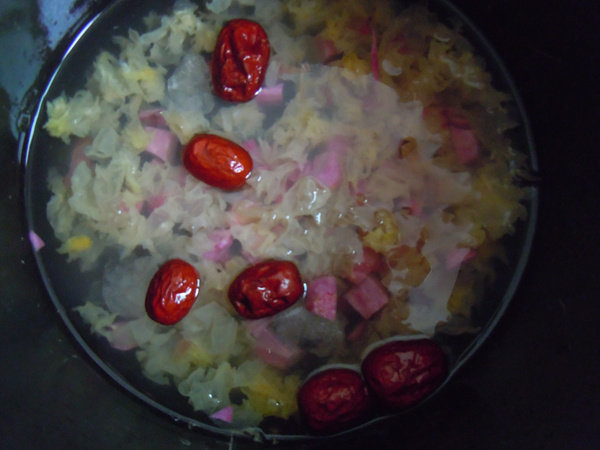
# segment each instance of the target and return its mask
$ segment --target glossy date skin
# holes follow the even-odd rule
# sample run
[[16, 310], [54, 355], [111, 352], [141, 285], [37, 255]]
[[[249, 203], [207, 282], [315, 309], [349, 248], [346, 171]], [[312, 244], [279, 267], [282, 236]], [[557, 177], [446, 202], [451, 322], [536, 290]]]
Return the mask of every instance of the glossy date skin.
[[230, 285], [228, 292], [229, 299], [236, 310], [240, 315], [248, 319], [257, 319], [268, 316], [274, 315], [295, 303], [304, 293], [304, 285], [297, 267], [292, 263], [288, 261], [271, 260], [257, 264], [246, 269], [239, 274]]
[[246, 102], [252, 99], [259, 91], [264, 81], [270, 56], [270, 45], [266, 32], [258, 23], [244, 19], [235, 19], [226, 23], [218, 37], [211, 65], [213, 88], [216, 95], [225, 100], [235, 102]]
[[145, 308], [148, 315], [152, 320], [164, 325], [172, 325], [183, 319], [190, 311], [199, 293], [200, 285], [200, 279], [195, 267], [180, 259], [174, 259], [168, 261], [161, 266], [155, 274], [149, 284], [145, 301]]
[[198, 134], [193, 137], [183, 150], [182, 158], [184, 166], [193, 176], [209, 185], [225, 190], [234, 190], [242, 187], [250, 175], [253, 167], [253, 162], [249, 153], [241, 146], [220, 136], [209, 134]]
[[376, 348], [369, 353], [362, 363], [362, 373], [369, 388], [381, 404], [388, 408], [395, 410], [404, 409], [417, 403], [438, 387], [447, 376], [447, 364], [445, 356], [438, 344], [429, 339], [416, 339], [405, 341], [393, 341]]
[[371, 400], [369, 392], [360, 374], [356, 370], [341, 368], [332, 368], [318, 373], [309, 378], [300, 389], [298, 393], [298, 406], [302, 417], [306, 424], [314, 431], [320, 433], [330, 433], [340, 431], [355, 425], [364, 420], [371, 407]]

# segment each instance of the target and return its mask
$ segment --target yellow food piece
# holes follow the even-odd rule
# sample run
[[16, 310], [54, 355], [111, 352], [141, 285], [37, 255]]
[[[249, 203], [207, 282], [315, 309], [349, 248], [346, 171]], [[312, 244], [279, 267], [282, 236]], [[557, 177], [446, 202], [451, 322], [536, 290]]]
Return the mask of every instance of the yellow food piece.
[[138, 70], [123, 70], [123, 76], [127, 79], [134, 81], [149, 81], [151, 82], [157, 80], [157, 74], [155, 70], [149, 67]]
[[470, 235], [475, 239], [476, 243], [477, 247], [478, 246], [484, 243], [486, 239], [486, 233], [484, 229], [480, 226], [474, 226], [472, 230], [470, 231]]
[[354, 52], [349, 52], [344, 55], [340, 63], [342, 67], [351, 71], [358, 74], [368, 74], [371, 70], [369, 63], [365, 60], [360, 59]]
[[286, 418], [296, 412], [297, 408], [296, 396], [300, 380], [298, 375], [280, 376], [272, 369], [267, 368], [259, 375], [254, 379], [252, 383], [242, 389], [242, 392], [247, 396], [250, 403], [255, 411], [265, 416], [274, 416]]
[[386, 259], [392, 270], [395, 278], [400, 281], [409, 286], [419, 286], [424, 280], [429, 273], [431, 269], [429, 262], [420, 252], [417, 248], [404, 245], [392, 249], [386, 253]]
[[212, 29], [208, 26], [203, 26], [193, 34], [194, 46], [194, 50], [198, 52], [208, 52], [213, 50], [216, 44], [217, 37], [217, 33]]
[[415, 153], [418, 145], [416, 139], [413, 137], [407, 137], [402, 140], [399, 146], [399, 152], [403, 159], [410, 155]]
[[60, 96], [53, 101], [48, 103], [48, 120], [44, 127], [45, 127], [49, 134], [54, 137], [58, 137], [67, 136], [70, 131], [70, 121], [68, 105], [65, 96]]
[[151, 139], [148, 132], [142, 126], [138, 124], [139, 125], [130, 125], [125, 128], [123, 133], [125, 138], [128, 143], [130, 143], [135, 150], [140, 151], [146, 149], [149, 144]]
[[400, 231], [395, 218], [391, 212], [387, 210], [379, 210], [374, 213], [376, 222], [376, 226], [363, 237], [363, 243], [377, 252], [382, 252], [391, 246], [399, 242], [400, 235]]
[[[527, 214], [525, 207], [520, 203], [525, 191], [513, 183], [508, 175], [502, 172], [503, 168], [498, 164], [491, 164], [478, 170], [472, 177], [473, 190], [476, 194], [457, 209], [456, 214], [459, 223], [476, 223], [482, 230], [474, 229], [471, 233], [480, 245], [486, 237], [496, 241], [506, 234], [514, 233], [514, 224], [520, 219], [524, 219]], [[485, 231], [485, 237], [481, 232]]]
[[80, 252], [84, 251], [88, 249], [92, 246], [92, 240], [88, 236], [84, 235], [79, 235], [77, 236], [73, 236], [68, 239], [61, 248], [65, 251], [69, 253], [76, 252]]
[[213, 358], [211, 355], [200, 343], [187, 340], [181, 340], [175, 349], [175, 358], [180, 362], [187, 362], [194, 366], [205, 367], [211, 365], [213, 362]]

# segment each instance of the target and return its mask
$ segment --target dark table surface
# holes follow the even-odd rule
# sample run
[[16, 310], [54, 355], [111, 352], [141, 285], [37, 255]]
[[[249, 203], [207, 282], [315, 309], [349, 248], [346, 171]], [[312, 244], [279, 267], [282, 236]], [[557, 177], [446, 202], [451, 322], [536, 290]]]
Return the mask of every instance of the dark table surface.
[[[529, 113], [537, 146], [542, 178], [539, 223], [530, 262], [513, 302], [490, 338], [438, 397], [421, 409], [349, 440], [312, 446], [356, 448], [600, 448], [600, 406], [599, 359], [600, 280], [598, 269], [600, 134], [599, 57], [600, 2], [596, 1], [459, 0], [454, 2], [482, 29], [512, 73]], [[0, 64], [0, 186], [0, 256], [0, 448], [229, 448], [229, 443], [174, 424], [122, 390], [96, 367], [66, 330], [44, 290], [26, 239], [16, 141], [9, 124], [14, 122], [14, 105], [33, 81], [47, 50], [80, 15], [85, 6], [98, 7], [107, 2], [62, 0], [30, 1], [5, 0], [0, 7], [0, 30], [3, 58]], [[38, 19], [46, 20], [50, 34], [44, 40]], [[235, 440], [233, 449], [250, 445]]]

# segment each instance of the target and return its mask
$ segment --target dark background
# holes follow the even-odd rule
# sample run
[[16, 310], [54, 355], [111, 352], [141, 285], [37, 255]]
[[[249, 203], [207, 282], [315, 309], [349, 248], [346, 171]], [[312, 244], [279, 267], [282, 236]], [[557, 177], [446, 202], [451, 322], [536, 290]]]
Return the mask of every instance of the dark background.
[[[501, 56], [518, 86], [529, 114], [537, 146], [541, 179], [541, 201], [537, 232], [529, 264], [515, 298], [490, 338], [438, 397], [418, 411], [362, 433], [352, 440], [320, 445], [325, 448], [555, 448], [600, 448], [599, 315], [598, 235], [600, 223], [598, 210], [600, 134], [599, 56], [600, 5], [599, 1], [455, 0], [455, 4], [477, 24]], [[229, 443], [174, 424], [122, 390], [93, 364], [66, 330], [44, 290], [26, 239], [17, 151], [15, 106], [33, 81], [49, 50], [68, 26], [76, 22], [86, 8], [97, 9], [107, 1], [39, 0], [40, 9], [34, 1], [3, 0], [0, 10], [0, 146], [0, 447], [10, 449], [33, 448], [227, 448]], [[51, 33], [46, 39], [38, 19], [45, 18]], [[235, 441], [234, 449], [245, 443]]]

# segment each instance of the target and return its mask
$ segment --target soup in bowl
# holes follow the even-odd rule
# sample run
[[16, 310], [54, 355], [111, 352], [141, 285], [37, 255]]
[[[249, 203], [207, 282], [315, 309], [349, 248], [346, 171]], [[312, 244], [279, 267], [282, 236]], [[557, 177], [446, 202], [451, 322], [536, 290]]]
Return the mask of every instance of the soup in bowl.
[[215, 0], [197, 3], [185, 1], [145, 9], [133, 26], [107, 27], [128, 2], [119, 2], [85, 32], [66, 56], [43, 97], [28, 150], [26, 182], [30, 234], [45, 282], [59, 310], [82, 344], [112, 376], [142, 399], [177, 418], [216, 432], [283, 438], [339, 433], [420, 404], [440, 388], [489, 332], [516, 286], [530, 244], [536, 191], [530, 186], [531, 150], [515, 130], [525, 120], [514, 92], [503, 93], [459, 25], [451, 26], [420, 4], [393, 2]]

